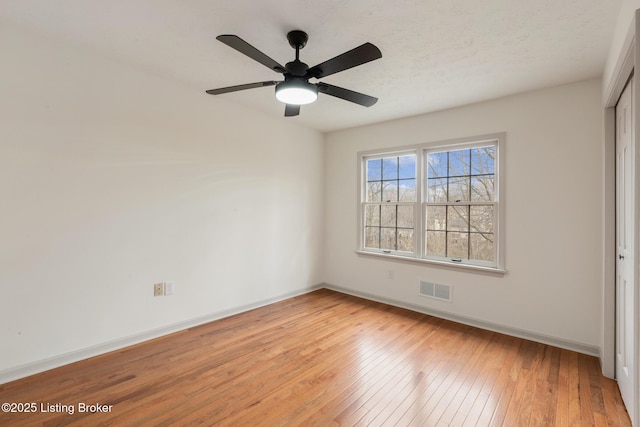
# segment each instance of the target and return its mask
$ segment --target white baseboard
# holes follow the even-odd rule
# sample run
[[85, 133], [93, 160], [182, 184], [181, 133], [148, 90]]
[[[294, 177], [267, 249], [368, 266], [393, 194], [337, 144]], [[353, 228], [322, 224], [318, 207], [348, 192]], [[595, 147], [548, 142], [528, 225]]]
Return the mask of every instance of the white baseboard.
[[562, 348], [597, 357], [601, 355], [598, 347], [507, 326], [501, 325], [461, 316], [366, 293], [352, 290], [326, 283], [322, 283], [313, 287], [294, 291], [254, 303], [217, 312], [118, 339], [108, 342], [88, 347], [5, 370], [0, 372], [0, 385], [5, 383], [76, 362], [113, 351], [156, 338], [264, 306], [323, 288], [350, 295], [410, 310], [456, 322], [512, 336]]
[[117, 350], [136, 344], [217, 320], [287, 299], [320, 289], [325, 286], [321, 284], [312, 287], [290, 292], [271, 298], [250, 304], [225, 310], [194, 318], [111, 341], [84, 348], [1, 371], [0, 372], [0, 384], [2, 384], [76, 362]]
[[495, 332], [561, 348], [600, 358], [600, 349], [599, 347], [560, 338], [537, 333], [529, 331], [466, 317], [400, 301], [363, 292], [356, 291], [327, 283], [323, 283], [324, 288], [366, 299], [398, 307], [471, 326]]

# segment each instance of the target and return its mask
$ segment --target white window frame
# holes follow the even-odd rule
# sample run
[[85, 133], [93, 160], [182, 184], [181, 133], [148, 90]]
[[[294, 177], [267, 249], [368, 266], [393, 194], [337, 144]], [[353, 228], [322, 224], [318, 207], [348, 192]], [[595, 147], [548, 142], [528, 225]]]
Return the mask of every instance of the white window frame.
[[[393, 250], [370, 248], [365, 248], [366, 233], [364, 231], [364, 222], [365, 206], [370, 204], [375, 205], [380, 204], [384, 205], [385, 201], [377, 202], [366, 202], [366, 195], [367, 191], [365, 183], [367, 182], [366, 173], [366, 162], [370, 160], [376, 160], [389, 157], [399, 157], [409, 155], [416, 155], [416, 173], [415, 177], [416, 183], [416, 199], [414, 202], [400, 201], [389, 202], [390, 205], [407, 206], [414, 205], [414, 219], [420, 215], [418, 203], [420, 199], [420, 179], [418, 163], [420, 163], [420, 153], [414, 149], [408, 150], [401, 150], [374, 154], [369, 156], [363, 157], [361, 163], [363, 176], [359, 185], [361, 186], [360, 202], [359, 204], [361, 212], [360, 216], [361, 222], [360, 232], [362, 236], [359, 247], [363, 250], [374, 253], [413, 257], [413, 253], [397, 250]], [[417, 240], [415, 223], [418, 223], [417, 218], [414, 224], [414, 253], [416, 246]]]
[[[371, 150], [358, 153], [358, 232], [357, 253], [393, 259], [438, 265], [455, 268], [462, 268], [505, 273], [505, 238], [504, 234], [505, 214], [504, 203], [505, 147], [506, 133], [492, 134], [440, 141], [381, 150]], [[427, 192], [425, 184], [427, 180], [426, 161], [428, 153], [465, 149], [489, 145], [495, 145], [494, 176], [494, 189], [495, 201], [491, 203], [494, 207], [494, 262], [430, 256], [425, 255], [425, 243]], [[386, 157], [407, 155], [416, 154], [416, 202], [402, 202], [402, 204], [414, 204], [414, 253], [365, 247], [365, 234], [364, 220], [365, 216], [367, 171], [366, 161]], [[461, 206], [472, 205], [476, 202], [461, 202]], [[477, 202], [484, 205], [489, 203]]]

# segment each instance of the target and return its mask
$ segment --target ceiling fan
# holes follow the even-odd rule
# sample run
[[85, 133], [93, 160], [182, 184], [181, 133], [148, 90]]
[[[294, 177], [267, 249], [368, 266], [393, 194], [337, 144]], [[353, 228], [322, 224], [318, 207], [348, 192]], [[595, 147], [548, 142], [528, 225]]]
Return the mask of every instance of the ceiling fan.
[[377, 98], [347, 89], [321, 82], [313, 83], [308, 82], [311, 78], [320, 79], [383, 57], [380, 51], [374, 44], [365, 43], [351, 50], [310, 68], [299, 59], [299, 50], [304, 48], [308, 40], [308, 34], [299, 30], [289, 31], [287, 36], [290, 46], [296, 50], [295, 60], [290, 62], [283, 66], [260, 51], [236, 35], [220, 35], [216, 39], [278, 73], [283, 74], [284, 81], [265, 81], [207, 90], [208, 94], [216, 95], [249, 89], [270, 86], [275, 86], [276, 98], [286, 104], [285, 111], [285, 116], [295, 116], [299, 114], [301, 105], [312, 103], [317, 99], [319, 92], [361, 105], [369, 107], [377, 103]]

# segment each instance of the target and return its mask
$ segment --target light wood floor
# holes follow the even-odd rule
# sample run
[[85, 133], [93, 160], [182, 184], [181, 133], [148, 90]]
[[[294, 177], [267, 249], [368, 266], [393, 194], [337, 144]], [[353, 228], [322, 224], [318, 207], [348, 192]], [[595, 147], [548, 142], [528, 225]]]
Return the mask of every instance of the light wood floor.
[[[513, 426], [557, 426], [630, 425], [616, 383], [602, 376], [597, 358], [482, 330], [326, 290], [318, 291], [0, 386], [0, 402], [73, 405], [74, 414], [38, 411], [32, 414], [0, 413], [0, 425], [78, 425], [157, 426], [168, 425], [291, 426], [417, 425], [436, 426], [494, 425]], [[112, 405], [110, 413], [79, 413], [80, 403]]]

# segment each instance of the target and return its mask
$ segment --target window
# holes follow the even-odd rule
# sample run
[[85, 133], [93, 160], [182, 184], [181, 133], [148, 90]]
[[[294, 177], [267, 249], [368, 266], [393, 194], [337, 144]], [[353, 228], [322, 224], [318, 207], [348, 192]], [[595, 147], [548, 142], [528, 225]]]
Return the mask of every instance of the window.
[[365, 225], [365, 247], [379, 249], [386, 251], [414, 252], [415, 248], [414, 235], [415, 224], [416, 182], [416, 154], [409, 154], [367, 159], [366, 166], [367, 174], [366, 178]]
[[495, 135], [407, 147], [397, 151], [360, 153], [361, 181], [359, 217], [359, 252], [413, 258], [422, 261], [436, 262], [475, 267], [483, 267], [502, 270], [504, 247], [500, 226], [504, 216], [500, 208], [500, 151], [504, 143], [504, 134]]

